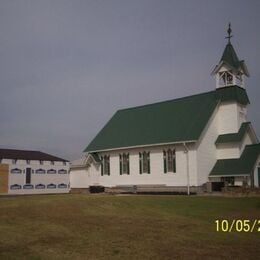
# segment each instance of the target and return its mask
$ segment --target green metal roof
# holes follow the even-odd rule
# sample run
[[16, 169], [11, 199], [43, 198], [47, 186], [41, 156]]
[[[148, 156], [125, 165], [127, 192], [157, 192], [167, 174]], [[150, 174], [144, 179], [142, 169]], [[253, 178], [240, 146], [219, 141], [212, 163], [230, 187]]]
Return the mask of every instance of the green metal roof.
[[247, 145], [245, 148], [240, 158], [236, 159], [227, 159], [217, 160], [217, 161], [212, 170], [209, 176], [227, 176], [242, 175], [240, 176], [246, 175], [250, 175], [253, 170], [256, 163], [257, 158], [260, 156], [260, 143], [256, 144], [250, 145]]
[[236, 133], [227, 134], [219, 135], [215, 143], [216, 144], [226, 143], [235, 142], [240, 142], [243, 138], [246, 132], [249, 128], [251, 123], [250, 122], [246, 122], [242, 124], [238, 132]]
[[228, 43], [225, 48], [225, 49], [221, 58], [221, 62], [222, 61], [230, 65], [236, 69], [240, 69], [239, 68], [241, 64], [240, 60], [239, 60], [237, 55], [231, 43]]
[[231, 43], [228, 43], [226, 46], [220, 61], [218, 67], [217, 65], [213, 72], [216, 72], [216, 69], [221, 67], [219, 66], [223, 63], [227, 65], [233, 70], [238, 72], [241, 68], [242, 70], [246, 76], [249, 76], [249, 72], [245, 63], [244, 60], [239, 60], [239, 59]]
[[235, 101], [242, 104], [247, 104], [249, 101], [245, 90], [237, 86], [233, 86], [216, 90], [209, 92], [168, 101], [120, 110], [119, 109], [104, 127], [87, 147], [83, 152], [91, 152], [128, 147], [169, 143], [188, 141], [194, 141], [198, 140], [202, 132], [205, 127], [218, 103], [222, 101]]
[[231, 101], [237, 101], [239, 104], [246, 105], [250, 103], [249, 99], [245, 90], [245, 89], [242, 88], [238, 86], [232, 86], [228, 87], [225, 87], [219, 88], [216, 90], [211, 92], [214, 93], [216, 99], [222, 101], [220, 102]]

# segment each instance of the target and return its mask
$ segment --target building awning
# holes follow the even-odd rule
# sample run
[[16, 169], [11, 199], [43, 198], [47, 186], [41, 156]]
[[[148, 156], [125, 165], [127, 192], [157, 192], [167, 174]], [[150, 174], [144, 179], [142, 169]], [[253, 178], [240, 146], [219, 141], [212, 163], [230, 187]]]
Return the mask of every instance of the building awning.
[[210, 173], [209, 177], [217, 177], [238, 176], [250, 176], [255, 167], [258, 159], [260, 155], [260, 144], [258, 143], [259, 144], [247, 145], [245, 148], [240, 158], [234, 159], [225, 159], [217, 160], [217, 161], [212, 170]]
[[238, 132], [237, 133], [233, 133], [227, 134], [219, 135], [215, 143], [216, 145], [218, 144], [240, 142], [244, 137], [247, 131], [250, 127], [251, 123], [250, 122], [246, 122], [242, 124]]

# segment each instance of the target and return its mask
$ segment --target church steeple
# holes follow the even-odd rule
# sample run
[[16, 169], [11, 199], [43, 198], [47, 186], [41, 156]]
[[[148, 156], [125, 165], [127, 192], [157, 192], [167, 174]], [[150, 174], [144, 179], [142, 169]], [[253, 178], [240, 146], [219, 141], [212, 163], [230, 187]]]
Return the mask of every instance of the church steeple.
[[239, 60], [239, 59], [231, 43], [231, 38], [234, 36], [230, 34], [232, 33], [231, 25], [229, 22], [229, 27], [227, 31], [228, 33], [228, 37], [227, 35], [228, 42], [226, 46], [222, 56], [219, 63], [215, 68], [211, 74], [216, 75], [216, 88], [220, 88], [230, 86], [236, 85], [244, 88], [244, 76], [245, 74], [248, 78], [249, 77], [249, 73], [245, 63], [244, 60]]

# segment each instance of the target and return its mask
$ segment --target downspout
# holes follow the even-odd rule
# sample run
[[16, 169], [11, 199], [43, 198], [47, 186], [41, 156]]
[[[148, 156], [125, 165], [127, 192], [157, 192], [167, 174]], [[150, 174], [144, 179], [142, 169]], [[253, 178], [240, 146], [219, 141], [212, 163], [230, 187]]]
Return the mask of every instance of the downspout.
[[[255, 166], [251, 173], [250, 183], [251, 185], [250, 184], [251, 188], [254, 188], [255, 184], [255, 177], [254, 179], [255, 175], [254, 177], [254, 172]], [[258, 181], [259, 183], [259, 180]]]
[[186, 160], [187, 164], [186, 166], [187, 168], [186, 167], [187, 175], [187, 195], [190, 195], [190, 180], [189, 165], [189, 151], [187, 146], [185, 142], [183, 144], [184, 148], [184, 152], [186, 155]]

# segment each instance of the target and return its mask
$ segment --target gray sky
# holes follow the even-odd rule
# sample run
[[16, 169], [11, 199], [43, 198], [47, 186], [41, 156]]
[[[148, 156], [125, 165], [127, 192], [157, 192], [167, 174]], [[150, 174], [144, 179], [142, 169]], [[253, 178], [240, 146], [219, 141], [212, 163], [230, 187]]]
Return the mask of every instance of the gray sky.
[[86, 0], [50, 0], [0, 0], [0, 122], [0, 146], [8, 148], [31, 149], [41, 150], [69, 159], [76, 158], [110, 118], [118, 109], [160, 101], [215, 90], [215, 80], [210, 73], [219, 60], [226, 44], [225, 36], [228, 22], [231, 21], [234, 36], [232, 43], [240, 59], [245, 59], [251, 75], [246, 84], [250, 101], [249, 118], [252, 122], [258, 136], [260, 137], [259, 101], [260, 97], [260, 75], [259, 71], [260, 51], [260, 1], [218, 0], [219, 1], [201, 0]]

